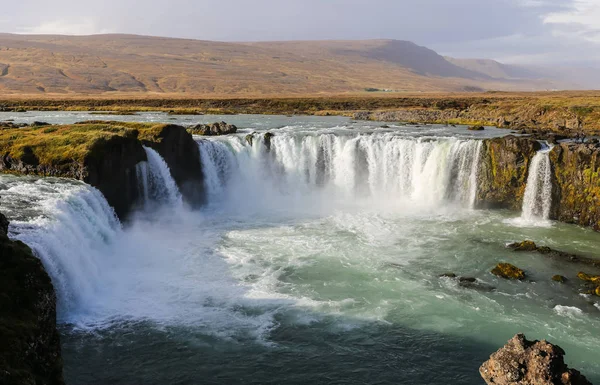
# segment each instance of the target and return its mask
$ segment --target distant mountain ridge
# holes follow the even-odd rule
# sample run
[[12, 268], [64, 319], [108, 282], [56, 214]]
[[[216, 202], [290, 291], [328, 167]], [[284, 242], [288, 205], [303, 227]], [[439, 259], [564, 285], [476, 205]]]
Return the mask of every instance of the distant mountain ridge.
[[561, 83], [555, 80], [533, 75], [496, 62], [445, 58], [431, 50], [408, 41], [390, 40], [343, 41], [309, 41], [230, 43], [130, 35], [65, 36], [0, 34], [0, 91], [7, 94], [55, 95], [151, 95], [222, 96], [319, 95], [351, 93], [380, 90], [391, 92], [454, 92], [496, 90], [542, 90], [560, 87]]

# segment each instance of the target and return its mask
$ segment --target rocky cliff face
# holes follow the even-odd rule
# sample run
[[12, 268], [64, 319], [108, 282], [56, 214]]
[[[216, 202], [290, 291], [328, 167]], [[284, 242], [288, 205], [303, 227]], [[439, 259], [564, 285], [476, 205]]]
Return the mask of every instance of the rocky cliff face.
[[198, 206], [204, 203], [205, 196], [199, 150], [197, 144], [184, 127], [173, 125], [150, 125], [127, 123], [94, 121], [68, 126], [50, 126], [43, 129], [27, 128], [18, 128], [4, 131], [6, 135], [0, 138], [0, 171], [21, 174], [30, 174], [72, 178], [81, 180], [99, 189], [120, 218], [124, 220], [136, 204], [140, 196], [136, 166], [140, 162], [148, 160], [142, 145], [152, 147], [164, 158], [186, 202], [193, 206]]
[[478, 207], [495, 208], [506, 208], [517, 210], [521, 208], [527, 180], [529, 166], [532, 159], [541, 147], [540, 143], [529, 138], [507, 136], [507, 137], [485, 140], [479, 175], [477, 203]]
[[593, 144], [585, 144], [563, 143], [553, 148], [550, 154], [555, 181], [553, 185], [555, 200], [554, 218], [564, 222], [593, 227], [596, 231], [600, 231], [600, 146]]
[[[550, 153], [552, 172], [552, 207], [550, 215], [551, 219], [593, 228], [600, 232], [600, 145], [568, 142], [556, 145]], [[531, 138], [508, 136], [503, 138], [490, 139], [484, 142], [484, 151], [480, 168], [477, 203], [478, 207], [521, 209], [531, 161], [541, 146], [539, 142]]]
[[151, 137], [143, 140], [144, 144], [156, 150], [163, 158], [169, 167], [172, 175], [180, 190], [185, 201], [193, 207], [197, 207], [203, 204], [205, 200], [205, 195], [199, 149], [191, 134], [187, 132], [185, 128], [177, 125], [167, 125], [162, 130]]
[[7, 385], [63, 385], [61, 353], [59, 335], [56, 328], [56, 296], [50, 279], [38, 258], [33, 255], [31, 249], [20, 241], [10, 241], [7, 235], [8, 220], [0, 213], [0, 383]]
[[125, 218], [137, 201], [140, 194], [137, 179], [136, 166], [139, 162], [147, 160], [145, 151], [137, 138], [138, 132], [133, 130], [129, 135], [112, 137], [106, 140], [100, 140], [93, 145], [85, 158], [82, 171], [82, 180], [99, 189], [120, 218]]

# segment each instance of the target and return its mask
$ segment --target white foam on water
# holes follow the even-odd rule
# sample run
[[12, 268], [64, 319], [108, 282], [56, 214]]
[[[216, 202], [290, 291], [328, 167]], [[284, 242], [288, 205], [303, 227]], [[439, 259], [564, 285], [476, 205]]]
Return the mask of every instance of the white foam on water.
[[554, 311], [559, 315], [567, 317], [574, 319], [578, 318], [584, 314], [582, 310], [576, 307], [570, 306], [566, 306], [558, 305], [554, 307]]

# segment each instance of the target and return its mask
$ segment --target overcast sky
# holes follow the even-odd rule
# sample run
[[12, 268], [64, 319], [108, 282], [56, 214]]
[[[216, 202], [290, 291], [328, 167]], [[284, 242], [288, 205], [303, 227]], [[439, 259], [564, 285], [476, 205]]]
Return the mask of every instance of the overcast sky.
[[554, 64], [575, 62], [595, 64], [600, 61], [600, 0], [167, 0], [52, 0], [22, 0], [3, 2], [0, 14], [0, 31], [15, 33], [72, 34], [125, 33], [229, 41], [393, 38], [412, 41], [429, 47], [441, 53], [458, 57], [477, 57], [498, 59], [507, 62]]

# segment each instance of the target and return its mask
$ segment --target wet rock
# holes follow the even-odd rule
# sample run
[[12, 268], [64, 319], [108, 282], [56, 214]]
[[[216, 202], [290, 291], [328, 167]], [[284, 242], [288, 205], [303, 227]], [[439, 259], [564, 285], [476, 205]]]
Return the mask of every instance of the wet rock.
[[528, 341], [524, 335], [518, 334], [509, 341], [506, 345], [491, 356], [480, 368], [480, 374], [488, 385], [592, 385], [579, 371], [569, 368], [564, 362], [565, 352], [559, 347], [544, 341]]
[[525, 241], [521, 242], [516, 242], [507, 246], [515, 251], [536, 251], [539, 253], [548, 257], [567, 262], [580, 264], [597, 268], [600, 268], [600, 260], [596, 259], [556, 250], [546, 246], [537, 246], [533, 241]]
[[578, 278], [584, 281], [592, 283], [598, 285], [600, 285], [600, 276], [595, 276], [589, 275], [583, 272], [579, 272], [577, 276], [578, 276]]
[[526, 278], [525, 272], [521, 269], [511, 264], [507, 263], [499, 263], [495, 268], [491, 270], [491, 273], [502, 278], [509, 279], [518, 280], [522, 280]]
[[457, 275], [453, 273], [445, 273], [438, 276], [441, 278], [457, 278]]
[[249, 134], [245, 136], [245, 140], [248, 144], [248, 145], [252, 147], [253, 145], [254, 138], [254, 134]]
[[476, 204], [479, 208], [503, 208], [517, 210], [521, 210], [527, 181], [529, 165], [542, 145], [537, 141], [529, 138], [510, 135], [505, 137], [485, 140], [483, 144]]
[[211, 136], [218, 136], [223, 135], [232, 134], [237, 132], [237, 126], [223, 122], [218, 122], [211, 124], [199, 124], [188, 129], [189, 132], [194, 135]]
[[50, 279], [39, 259], [34, 256], [30, 248], [22, 242], [9, 239], [5, 231], [9, 221], [0, 213], [0, 384], [16, 384], [57, 385], [63, 384], [60, 338], [56, 326], [56, 295]]
[[264, 141], [265, 147], [266, 147], [269, 152], [271, 148], [271, 139], [273, 138], [274, 134], [268, 132], [264, 134]]
[[561, 283], [565, 283], [567, 280], [567, 278], [561, 275], [554, 275], [552, 278], [553, 281]]
[[50, 124], [46, 122], [40, 121], [35, 121], [30, 125], [33, 127], [34, 127], [48, 126], [52, 124]]
[[468, 130], [473, 131], [481, 131], [485, 130], [485, 127], [478, 125], [474, 126], [468, 127]]
[[453, 273], [445, 273], [438, 276], [441, 278], [447, 278], [459, 281], [458, 282], [458, 286], [465, 288], [470, 289], [489, 292], [496, 290], [496, 288], [485, 284], [480, 282], [476, 278], [472, 277], [460, 277]]
[[9, 222], [7, 219], [4, 215], [0, 213], [0, 236], [9, 234], [8, 233]]
[[532, 241], [526, 240], [526, 241], [515, 243], [508, 245], [508, 248], [510, 248], [516, 251], [534, 251], [538, 250], [538, 248], [536, 244]]

